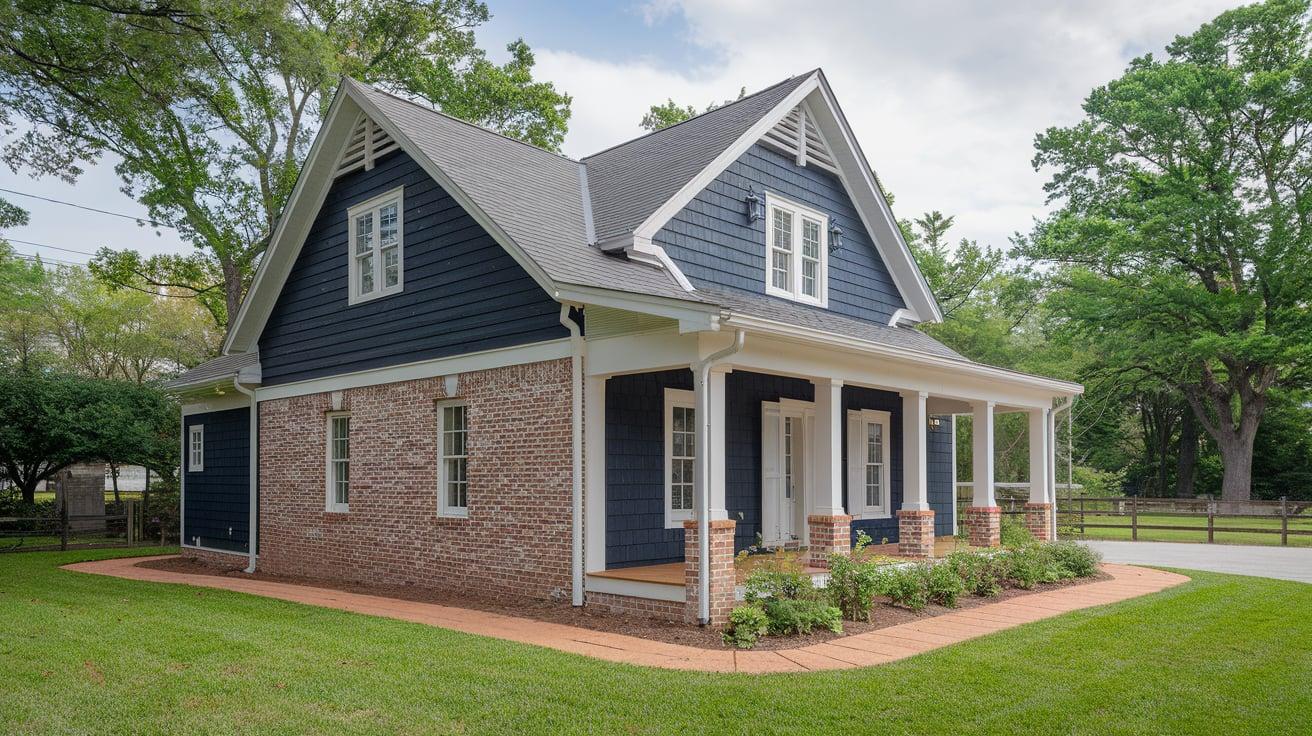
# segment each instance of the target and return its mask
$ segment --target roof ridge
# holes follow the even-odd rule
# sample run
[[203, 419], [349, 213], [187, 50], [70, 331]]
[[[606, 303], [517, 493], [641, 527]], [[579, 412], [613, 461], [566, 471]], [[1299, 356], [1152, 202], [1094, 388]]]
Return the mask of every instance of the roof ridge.
[[396, 100], [416, 107], [426, 112], [440, 116], [460, 124], [501, 139], [521, 145], [534, 151], [577, 164], [582, 163], [581, 160], [574, 159], [562, 153], [549, 150], [535, 144], [509, 136], [478, 124], [427, 106], [389, 91], [361, 81], [345, 75], [344, 79], [365, 88]]
[[674, 124], [636, 137], [616, 144], [583, 157], [581, 161], [585, 163], [589, 160], [608, 152], [650, 137], [666, 132], [710, 114], [729, 109], [734, 106], [751, 100], [791, 81], [807, 77], [819, 71], [819, 66], [803, 74], [790, 76], [786, 78], [750, 94], [721, 106], [710, 109]]

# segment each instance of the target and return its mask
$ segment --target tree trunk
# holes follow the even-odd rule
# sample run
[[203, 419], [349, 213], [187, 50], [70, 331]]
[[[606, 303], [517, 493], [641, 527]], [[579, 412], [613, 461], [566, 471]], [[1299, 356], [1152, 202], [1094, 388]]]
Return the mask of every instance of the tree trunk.
[[1251, 437], [1246, 443], [1237, 438], [1229, 442], [1217, 442], [1223, 464], [1222, 501], [1248, 501], [1251, 496], [1251, 478], [1253, 443]]
[[1195, 495], [1194, 484], [1197, 472], [1197, 464], [1199, 444], [1198, 423], [1191, 410], [1186, 410], [1182, 415], [1181, 431], [1177, 457], [1177, 473], [1175, 495], [1179, 498], [1191, 498]]
[[116, 463], [110, 463], [112, 487], [115, 505], [121, 503], [118, 481], [118, 467]]
[[25, 504], [34, 504], [35, 500], [35, 493], [37, 488], [40, 483], [40, 478], [35, 477], [28, 479], [24, 479], [23, 482], [14, 481], [19, 488], [21, 493], [22, 499]]

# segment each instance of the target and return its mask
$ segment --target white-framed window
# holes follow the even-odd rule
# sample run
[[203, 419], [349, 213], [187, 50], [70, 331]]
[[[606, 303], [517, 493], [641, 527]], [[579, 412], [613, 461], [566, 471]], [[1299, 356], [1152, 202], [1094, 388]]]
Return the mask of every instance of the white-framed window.
[[356, 205], [348, 209], [349, 285], [349, 304], [354, 304], [403, 291], [403, 187], [399, 187], [382, 195]]
[[326, 510], [330, 512], [349, 512], [350, 470], [350, 414], [339, 412], [327, 414], [327, 487]]
[[767, 262], [766, 293], [772, 295], [821, 306], [827, 306], [827, 259], [828, 217], [819, 212], [772, 194], [767, 194], [766, 245]]
[[204, 468], [204, 425], [194, 424], [189, 427], [188, 456], [188, 462], [187, 466], [188, 472], [202, 472]]
[[438, 487], [441, 515], [463, 517], [468, 515], [468, 407], [462, 402], [443, 402], [438, 404], [438, 464], [439, 472]]
[[694, 485], [696, 434], [695, 397], [692, 391], [666, 388], [665, 393], [664, 412], [665, 463], [664, 504], [665, 522], [666, 528], [682, 528], [683, 522], [694, 517]]
[[848, 505], [851, 513], [862, 518], [890, 518], [890, 465], [891, 453], [890, 414], [885, 411], [864, 409], [848, 411]]

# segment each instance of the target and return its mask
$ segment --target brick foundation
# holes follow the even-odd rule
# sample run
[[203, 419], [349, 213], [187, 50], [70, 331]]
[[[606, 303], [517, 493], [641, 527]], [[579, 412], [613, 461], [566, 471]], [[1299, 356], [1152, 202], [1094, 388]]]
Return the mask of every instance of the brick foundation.
[[658, 600], [608, 593], [588, 592], [586, 600], [587, 609], [598, 609], [616, 614], [640, 616], [674, 622], [685, 622], [687, 604], [683, 602]]
[[[734, 536], [736, 525], [735, 520], [710, 520], [708, 524], [710, 533], [709, 556], [710, 582], [710, 616], [709, 625], [718, 626], [727, 622], [728, 616], [735, 603], [736, 576], [734, 564]], [[685, 569], [686, 605], [685, 620], [691, 623], [699, 623], [699, 577], [698, 522], [694, 520], [684, 521], [685, 539]]]
[[851, 515], [812, 515], [807, 517], [809, 537], [808, 550], [808, 564], [814, 567], [827, 568], [829, 555], [834, 553], [845, 554], [849, 552], [851, 547]]
[[981, 507], [971, 506], [965, 509], [965, 521], [968, 532], [970, 545], [976, 547], [996, 547], [1000, 546], [1001, 507], [995, 506]]
[[571, 582], [571, 367], [568, 358], [460, 374], [456, 397], [468, 404], [468, 518], [438, 516], [436, 400], [447, 398], [442, 377], [342, 390], [342, 409], [351, 413], [351, 453], [349, 513], [326, 513], [326, 414], [333, 406], [330, 392], [260, 402], [261, 543], [259, 568], [270, 572], [341, 581], [415, 585], [506, 597], [567, 598]]
[[897, 512], [899, 527], [898, 555], [906, 557], [927, 558], [933, 557], [935, 537], [934, 527], [935, 513], [931, 510], [901, 510]]
[[1040, 541], [1051, 541], [1055, 539], [1052, 527], [1052, 504], [1028, 502], [1024, 505], [1026, 526], [1034, 537]]
[[245, 569], [249, 563], [249, 556], [239, 553], [229, 553], [185, 547], [181, 547], [180, 554], [184, 558], [196, 561], [219, 570], [230, 570]]

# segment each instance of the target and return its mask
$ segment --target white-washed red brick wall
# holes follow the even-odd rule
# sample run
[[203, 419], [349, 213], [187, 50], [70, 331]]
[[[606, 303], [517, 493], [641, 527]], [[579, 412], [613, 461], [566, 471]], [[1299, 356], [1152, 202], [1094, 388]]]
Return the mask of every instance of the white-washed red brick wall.
[[571, 536], [571, 397], [570, 360], [563, 359], [460, 374], [456, 397], [468, 404], [468, 518], [439, 518], [436, 401], [447, 398], [441, 377], [343, 390], [342, 410], [351, 412], [349, 513], [326, 513], [326, 414], [331, 408], [331, 393], [260, 402], [260, 569], [271, 572], [339, 580], [415, 585], [505, 596], [567, 596], [570, 584]]

